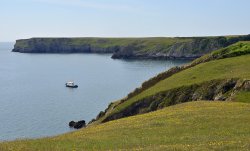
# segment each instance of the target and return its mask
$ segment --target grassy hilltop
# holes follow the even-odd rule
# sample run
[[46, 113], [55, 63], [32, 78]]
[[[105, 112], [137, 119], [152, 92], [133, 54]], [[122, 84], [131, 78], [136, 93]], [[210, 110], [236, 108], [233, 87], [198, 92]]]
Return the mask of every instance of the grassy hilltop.
[[175, 150], [249, 150], [250, 146], [250, 89], [250, 42], [239, 42], [229, 46], [215, 51], [195, 60], [191, 63], [182, 67], [171, 69], [149, 80], [125, 98], [110, 104], [106, 111], [99, 114], [96, 120], [86, 128], [73, 132], [53, 137], [29, 140], [19, 140], [0, 143], [0, 150], [25, 150], [29, 151], [38, 150], [50, 151], [69, 150]]

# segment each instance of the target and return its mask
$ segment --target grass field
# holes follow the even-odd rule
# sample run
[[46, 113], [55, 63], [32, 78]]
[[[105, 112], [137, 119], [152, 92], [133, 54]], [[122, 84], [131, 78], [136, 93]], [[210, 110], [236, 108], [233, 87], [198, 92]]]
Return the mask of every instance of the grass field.
[[56, 137], [31, 140], [25, 140], [0, 143], [0, 150], [30, 151], [34, 151], [38, 150], [43, 151], [63, 151], [104, 150], [179, 150], [249, 150], [250, 146], [250, 104], [246, 103], [230, 102], [210, 102], [201, 101], [197, 102], [193, 102], [176, 105], [154, 112], [122, 119], [90, 127], [74, 132], [61, 135]]
[[250, 92], [248, 91], [242, 91], [235, 95], [235, 98], [232, 99], [235, 100], [239, 102], [250, 103]]

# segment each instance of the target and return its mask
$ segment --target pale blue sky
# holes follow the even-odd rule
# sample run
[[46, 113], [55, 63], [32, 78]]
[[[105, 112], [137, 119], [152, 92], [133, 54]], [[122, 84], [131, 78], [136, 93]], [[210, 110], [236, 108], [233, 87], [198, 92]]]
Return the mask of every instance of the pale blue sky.
[[1, 21], [0, 28], [0, 41], [15, 41], [16, 39], [36, 37], [146, 37], [159, 36], [163, 37], [184, 36], [230, 35], [237, 34], [250, 34], [250, 0], [0, 0], [0, 17]]

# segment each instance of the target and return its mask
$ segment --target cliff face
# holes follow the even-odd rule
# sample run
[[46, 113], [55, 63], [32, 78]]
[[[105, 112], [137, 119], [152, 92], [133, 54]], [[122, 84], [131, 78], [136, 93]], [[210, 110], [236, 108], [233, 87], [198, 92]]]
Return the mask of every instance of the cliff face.
[[33, 38], [31, 39], [17, 40], [13, 50], [12, 49], [13, 52], [30, 53], [92, 53], [90, 52], [97, 53], [112, 53], [116, 51], [117, 51], [118, 47], [114, 46], [106, 47], [99, 47], [93, 46], [89, 43], [87, 41], [84, 43], [74, 43], [74, 39], [68, 38]]
[[201, 56], [214, 50], [216, 50], [224, 47], [227, 46], [226, 42], [226, 38], [222, 37], [217, 37], [219, 38], [197, 38], [191, 39], [193, 38], [182, 39], [179, 41], [173, 42], [173, 43], [166, 46], [159, 44], [157, 44], [148, 50], [147, 45], [143, 45], [140, 43], [135, 43], [121, 48], [120, 51], [115, 52], [112, 58], [146, 58], [144, 59], [151, 58], [196, 58]]
[[245, 36], [223, 37], [198, 37], [176, 38], [111, 38], [33, 38], [29, 39], [17, 40], [13, 50], [13, 52], [30, 53], [113, 53], [112, 58], [117, 59], [123, 58], [124, 59], [135, 59], [139, 58], [144, 59], [155, 59], [178, 58], [196, 58], [201, 56], [214, 50], [222, 48], [239, 41], [250, 40], [250, 34]]

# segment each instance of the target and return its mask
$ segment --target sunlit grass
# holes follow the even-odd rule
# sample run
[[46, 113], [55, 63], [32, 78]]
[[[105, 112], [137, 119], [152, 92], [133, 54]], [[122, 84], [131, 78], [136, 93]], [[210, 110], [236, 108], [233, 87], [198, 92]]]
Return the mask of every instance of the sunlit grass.
[[250, 92], [248, 91], [241, 91], [237, 93], [233, 99], [236, 101], [247, 103], [250, 103]]
[[226, 102], [206, 102], [199, 101], [172, 106], [158, 111], [113, 121], [107, 123], [89, 127], [78, 131], [50, 138], [46, 138], [33, 140], [25, 140], [1, 143], [0, 146], [0, 150], [22, 150], [31, 151], [40, 150], [44, 151], [79, 150], [119, 150], [117, 149], [138, 150], [215, 150], [247, 150], [250, 146], [250, 104], [246, 103]]

